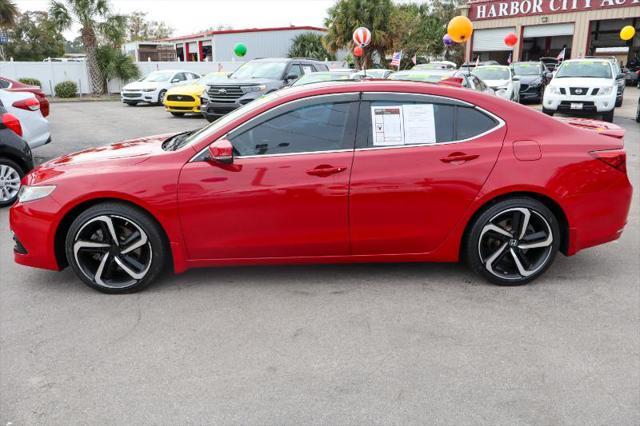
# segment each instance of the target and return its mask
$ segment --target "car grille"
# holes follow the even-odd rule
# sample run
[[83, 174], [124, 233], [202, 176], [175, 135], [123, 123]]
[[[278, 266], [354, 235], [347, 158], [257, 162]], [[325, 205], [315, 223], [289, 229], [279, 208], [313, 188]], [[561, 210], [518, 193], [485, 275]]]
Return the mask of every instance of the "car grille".
[[571, 95], [587, 95], [589, 91], [589, 89], [588, 88], [572, 87], [569, 89]]
[[213, 85], [209, 87], [207, 94], [208, 93], [210, 99], [222, 102], [233, 102], [242, 96], [243, 92], [240, 86], [227, 86]]
[[133, 92], [129, 93], [122, 93], [123, 97], [128, 98], [132, 98], [141, 96], [141, 93], [136, 93]]
[[172, 110], [188, 111], [192, 111], [193, 108], [192, 107], [176, 106], [169, 106], [168, 108]]
[[166, 100], [171, 101], [191, 102], [195, 101], [195, 100], [193, 96], [185, 95], [168, 95], [166, 99]]

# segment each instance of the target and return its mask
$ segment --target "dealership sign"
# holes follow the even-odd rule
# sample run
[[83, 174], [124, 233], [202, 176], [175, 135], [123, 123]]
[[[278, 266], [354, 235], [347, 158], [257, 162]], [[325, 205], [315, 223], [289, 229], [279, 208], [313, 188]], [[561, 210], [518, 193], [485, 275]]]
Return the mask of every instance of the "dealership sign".
[[571, 12], [635, 6], [640, 8], [640, 0], [513, 0], [501, 1], [474, 2], [470, 3], [469, 18], [473, 21], [488, 19], [493, 19], [545, 14], [567, 13]]

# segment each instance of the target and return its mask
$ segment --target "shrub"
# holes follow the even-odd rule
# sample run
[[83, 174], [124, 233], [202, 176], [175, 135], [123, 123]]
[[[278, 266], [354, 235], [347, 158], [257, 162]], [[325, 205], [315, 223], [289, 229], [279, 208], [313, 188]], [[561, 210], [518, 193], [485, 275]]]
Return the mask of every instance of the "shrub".
[[64, 98], [69, 98], [76, 97], [77, 95], [78, 88], [76, 83], [72, 81], [65, 81], [58, 83], [55, 87], [55, 93], [57, 97]]
[[18, 79], [18, 81], [24, 84], [35, 86], [42, 88], [42, 84], [41, 83], [38, 79], [32, 78], [22, 78]]

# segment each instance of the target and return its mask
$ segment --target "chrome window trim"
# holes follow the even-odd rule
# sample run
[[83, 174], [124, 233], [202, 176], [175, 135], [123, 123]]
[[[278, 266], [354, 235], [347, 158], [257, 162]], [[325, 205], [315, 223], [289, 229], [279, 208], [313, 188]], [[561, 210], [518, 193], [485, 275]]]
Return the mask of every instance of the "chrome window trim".
[[[258, 115], [243, 123], [235, 129], [248, 124], [264, 115], [282, 107], [291, 105], [298, 102], [308, 101], [310, 99], [324, 97], [341, 96], [347, 94], [396, 94], [421, 95], [450, 100], [457, 101], [465, 105], [478, 110], [489, 116], [498, 122], [496, 126], [482, 133], [469, 138], [453, 141], [428, 144], [417, 144], [397, 146], [366, 147], [364, 148], [346, 149], [323, 151], [313, 151], [289, 153], [272, 154], [241, 156], [234, 156], [234, 158], [242, 159], [263, 158], [313, 154], [324, 153], [333, 153], [390, 149], [401, 149], [421, 147], [427, 147], [447, 145], [462, 143], [474, 140], [483, 137], [504, 127], [506, 123], [501, 118], [490, 112], [482, 108], [462, 100], [435, 95], [417, 93], [397, 92], [349, 92], [345, 93], [336, 93], [320, 95], [316, 95], [311, 97], [296, 99], [280, 105], [274, 109], [268, 110]], [[192, 157], [189, 162], [204, 161], [197, 159], [208, 150], [210, 145], [208, 145]], [[228, 136], [231, 131], [218, 138], [218, 140], [229, 137]], [[370, 100], [366, 102], [374, 102]]]

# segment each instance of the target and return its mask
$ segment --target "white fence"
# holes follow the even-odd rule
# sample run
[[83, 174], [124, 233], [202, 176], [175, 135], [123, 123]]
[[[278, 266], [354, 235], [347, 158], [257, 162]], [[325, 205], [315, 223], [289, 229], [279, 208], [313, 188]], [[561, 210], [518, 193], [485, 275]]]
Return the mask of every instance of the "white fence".
[[[0, 62], [0, 75], [16, 80], [23, 78], [35, 78], [41, 82], [43, 91], [48, 95], [53, 95], [55, 85], [63, 81], [74, 81], [78, 86], [80, 94], [89, 94], [90, 88], [85, 62], [8, 62]], [[136, 64], [140, 70], [142, 75], [146, 75], [152, 71], [166, 69], [182, 69], [204, 74], [214, 71], [221, 71], [232, 72], [244, 62], [138, 62]], [[110, 93], [119, 93], [122, 87], [127, 83], [119, 80], [110, 80], [108, 87]]]
[[[16, 80], [23, 78], [35, 78], [41, 82], [43, 91], [48, 95], [53, 95], [55, 86], [62, 81], [72, 81], [77, 84], [81, 95], [90, 93], [90, 87], [85, 62], [16, 62], [12, 61], [0, 62], [0, 75]], [[143, 76], [155, 70], [172, 69], [182, 69], [202, 74], [217, 71], [232, 72], [245, 62], [235, 61], [237, 62], [136, 62]], [[119, 80], [110, 80], [108, 86], [109, 93], [119, 93], [122, 87], [127, 83]], [[346, 63], [341, 61], [326, 63], [331, 68], [339, 68], [346, 67]]]

